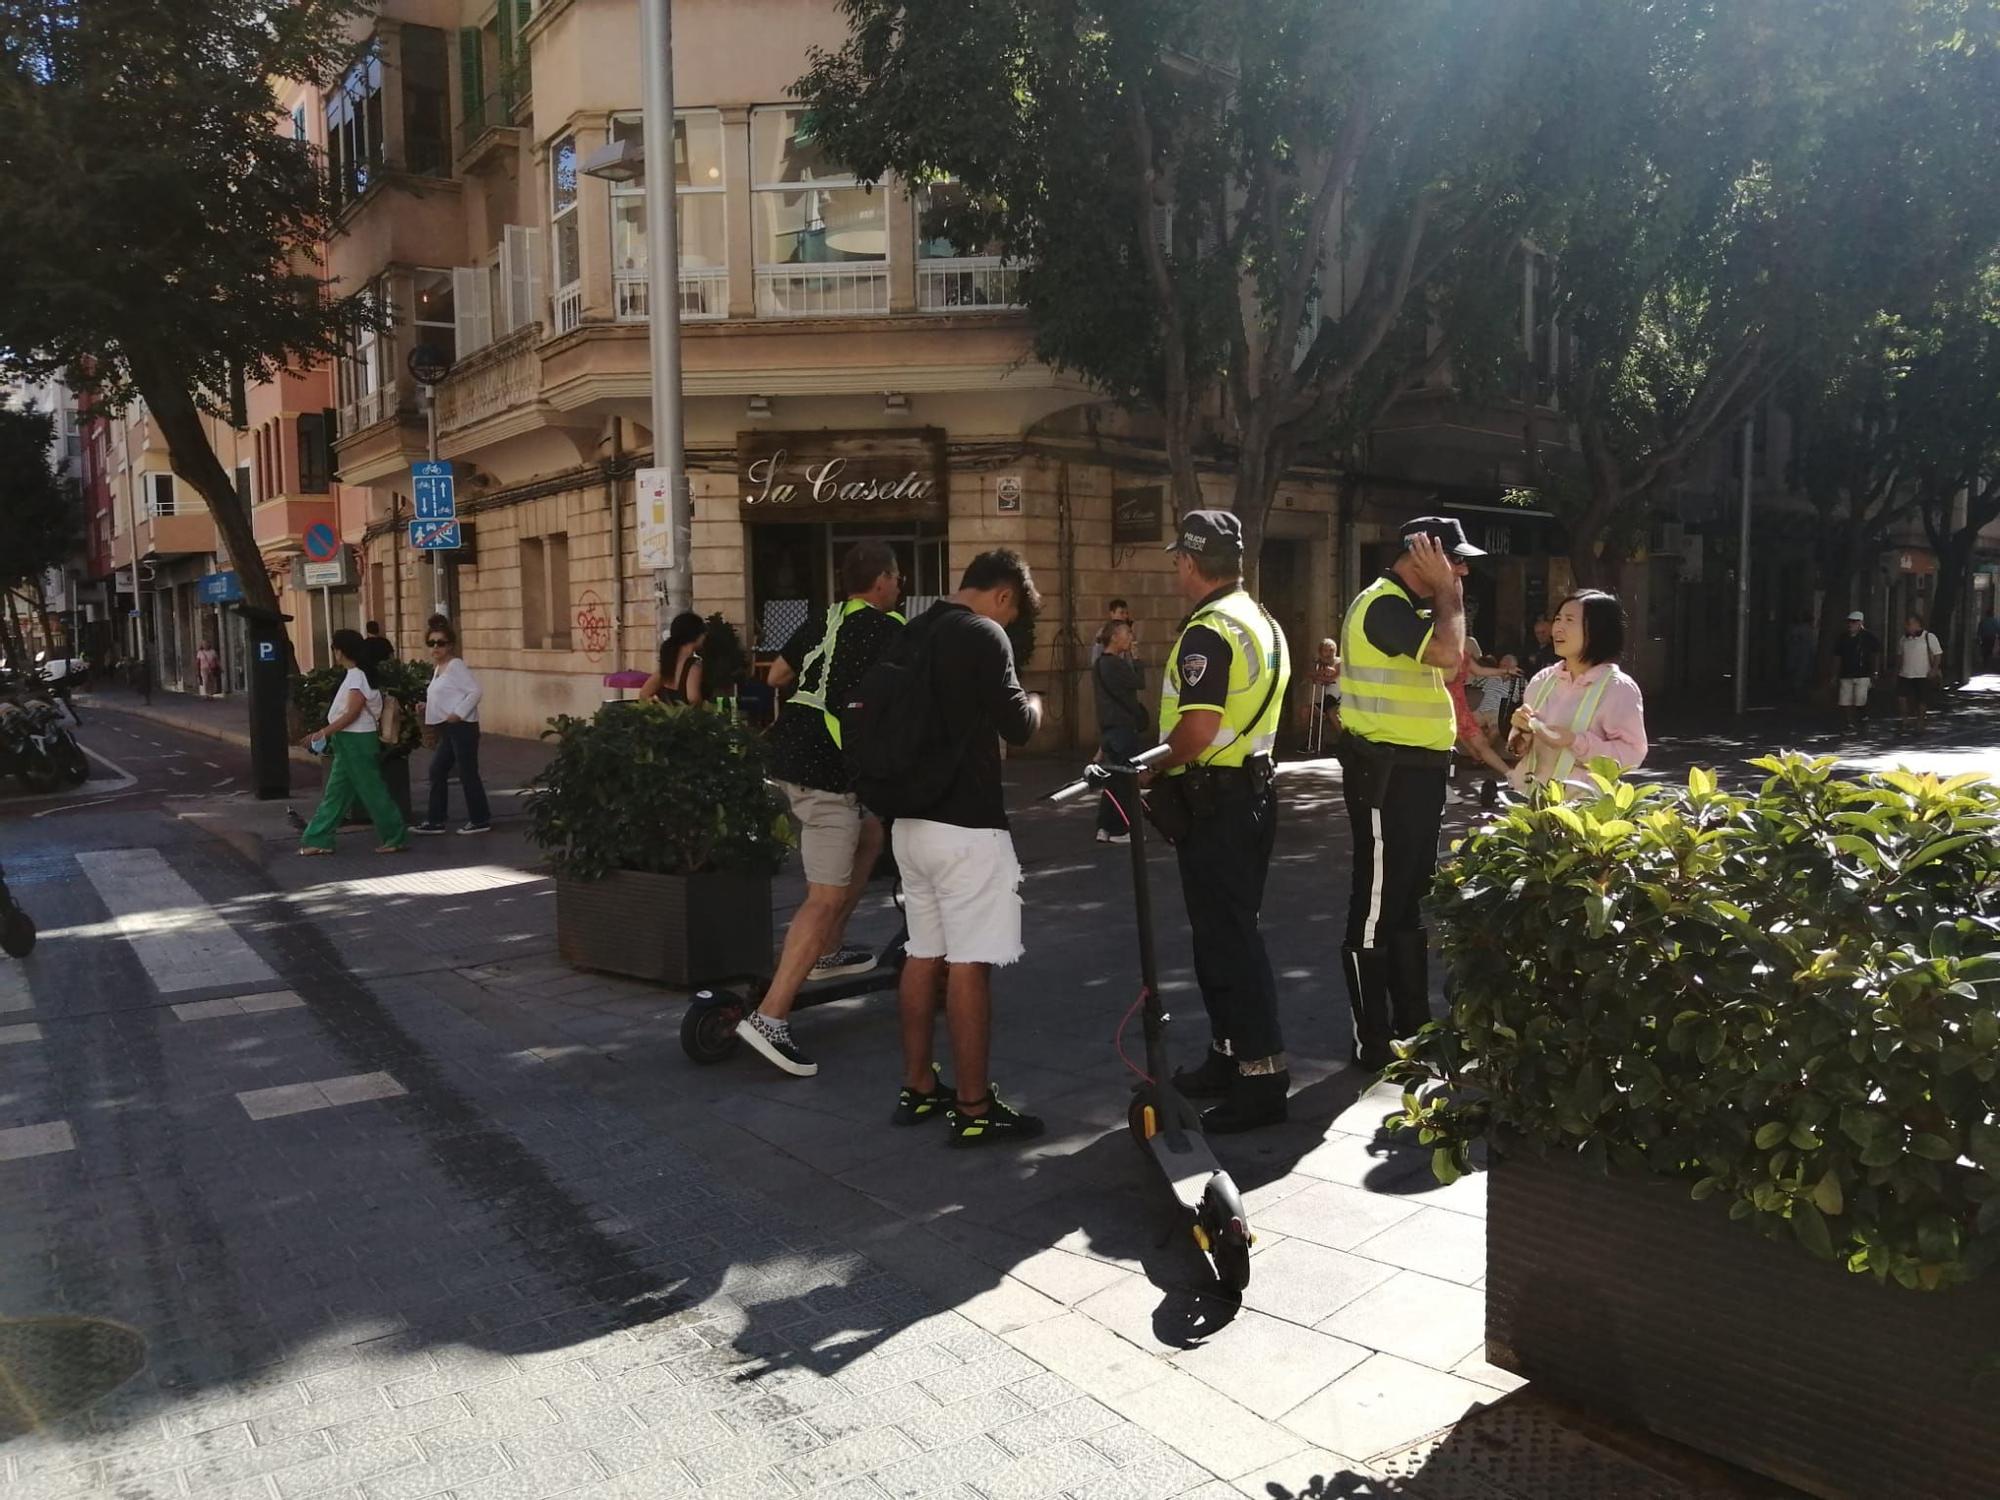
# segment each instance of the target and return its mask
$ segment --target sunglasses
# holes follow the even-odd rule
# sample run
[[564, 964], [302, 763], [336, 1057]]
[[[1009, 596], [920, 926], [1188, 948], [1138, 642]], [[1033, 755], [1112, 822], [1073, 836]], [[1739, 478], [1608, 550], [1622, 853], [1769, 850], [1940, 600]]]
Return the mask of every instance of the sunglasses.
[[450, 646], [451, 642], [447, 638], [432, 637], [427, 639], [426, 644], [433, 648]]

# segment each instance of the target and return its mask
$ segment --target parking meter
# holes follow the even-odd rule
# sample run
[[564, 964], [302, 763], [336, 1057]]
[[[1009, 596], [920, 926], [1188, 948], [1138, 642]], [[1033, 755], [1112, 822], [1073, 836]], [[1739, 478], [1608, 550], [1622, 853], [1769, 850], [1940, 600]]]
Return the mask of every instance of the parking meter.
[[290, 651], [286, 626], [292, 617], [238, 605], [246, 626], [248, 650], [248, 696], [252, 791], [261, 800], [281, 799], [290, 796], [288, 714]]

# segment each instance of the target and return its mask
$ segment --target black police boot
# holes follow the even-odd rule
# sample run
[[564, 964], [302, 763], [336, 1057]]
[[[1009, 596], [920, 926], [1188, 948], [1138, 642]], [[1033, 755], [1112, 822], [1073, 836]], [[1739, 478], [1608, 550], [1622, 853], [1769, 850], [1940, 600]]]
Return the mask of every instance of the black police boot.
[[1388, 953], [1388, 982], [1393, 1030], [1395, 1037], [1406, 1039], [1413, 1036], [1432, 1019], [1428, 978], [1428, 950], [1426, 933], [1419, 932], [1398, 934], [1391, 938]]
[[1227, 1093], [1222, 1102], [1204, 1111], [1201, 1117], [1202, 1129], [1209, 1134], [1234, 1134], [1285, 1122], [1288, 1117], [1289, 1074], [1285, 1070], [1276, 1073], [1253, 1075], [1237, 1074], [1231, 1079]]
[[1386, 952], [1378, 949], [1348, 949], [1343, 952], [1343, 968], [1348, 990], [1355, 1037], [1350, 1059], [1365, 1071], [1378, 1072], [1392, 1060], [1389, 1014], [1389, 967]]
[[1212, 1047], [1197, 1068], [1176, 1070], [1173, 1079], [1174, 1087], [1185, 1098], [1222, 1098], [1228, 1093], [1232, 1080], [1237, 1076], [1237, 1065], [1232, 1057]]

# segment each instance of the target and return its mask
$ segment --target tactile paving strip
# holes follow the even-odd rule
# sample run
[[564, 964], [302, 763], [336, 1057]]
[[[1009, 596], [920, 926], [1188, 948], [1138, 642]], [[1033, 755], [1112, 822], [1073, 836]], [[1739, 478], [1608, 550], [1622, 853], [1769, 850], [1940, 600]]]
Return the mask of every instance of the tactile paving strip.
[[0, 1443], [21, 1435], [97, 1401], [139, 1372], [145, 1363], [145, 1341], [137, 1331], [120, 1324], [89, 1318], [53, 1317], [34, 1319], [0, 1318]]

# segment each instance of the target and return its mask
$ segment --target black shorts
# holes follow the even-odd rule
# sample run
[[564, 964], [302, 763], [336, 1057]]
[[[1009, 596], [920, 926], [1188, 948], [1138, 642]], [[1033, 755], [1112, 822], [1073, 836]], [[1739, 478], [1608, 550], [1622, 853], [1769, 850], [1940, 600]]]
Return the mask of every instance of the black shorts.
[[1898, 678], [1897, 689], [1899, 699], [1920, 706], [1925, 703], [1929, 678]]

